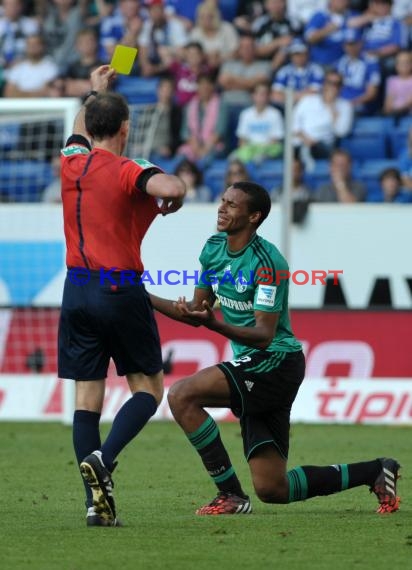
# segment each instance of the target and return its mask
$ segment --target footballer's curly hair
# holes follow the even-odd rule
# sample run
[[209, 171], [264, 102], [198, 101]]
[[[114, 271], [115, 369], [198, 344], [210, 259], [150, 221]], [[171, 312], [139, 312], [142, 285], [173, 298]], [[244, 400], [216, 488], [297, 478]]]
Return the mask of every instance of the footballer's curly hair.
[[85, 124], [87, 131], [93, 139], [100, 140], [112, 137], [119, 131], [123, 121], [129, 120], [129, 110], [128, 105], [124, 97], [117, 93], [100, 93], [86, 105], [85, 116]]
[[265, 188], [258, 184], [248, 181], [240, 181], [232, 184], [232, 187], [240, 190], [247, 194], [249, 198], [249, 213], [260, 212], [261, 216], [256, 226], [259, 227], [269, 214], [271, 207], [271, 200], [269, 195]]

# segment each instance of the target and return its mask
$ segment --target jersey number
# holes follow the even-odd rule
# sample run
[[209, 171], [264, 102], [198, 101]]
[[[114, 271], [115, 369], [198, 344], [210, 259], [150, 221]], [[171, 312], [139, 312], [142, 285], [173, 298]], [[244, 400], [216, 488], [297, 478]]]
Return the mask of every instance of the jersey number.
[[251, 357], [247, 356], [244, 356], [237, 359], [230, 361], [231, 364], [236, 367], [242, 365], [240, 364], [245, 363], [251, 361]]

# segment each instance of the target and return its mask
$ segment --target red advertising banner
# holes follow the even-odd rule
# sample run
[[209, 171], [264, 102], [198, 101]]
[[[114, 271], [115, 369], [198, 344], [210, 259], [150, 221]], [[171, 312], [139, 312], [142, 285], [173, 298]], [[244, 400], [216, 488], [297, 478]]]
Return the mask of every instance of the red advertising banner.
[[[307, 378], [337, 377], [370, 378], [412, 378], [412, 351], [408, 346], [412, 328], [412, 312], [404, 311], [312, 311], [296, 310], [291, 312], [294, 332], [302, 342], [307, 359]], [[57, 330], [59, 313], [57, 309], [25, 309], [0, 309], [0, 373], [25, 373], [30, 372], [57, 373]], [[172, 376], [179, 377], [191, 374], [202, 368], [232, 357], [229, 340], [203, 327], [195, 328], [173, 321], [161, 315], [157, 315], [164, 359], [170, 361]]]

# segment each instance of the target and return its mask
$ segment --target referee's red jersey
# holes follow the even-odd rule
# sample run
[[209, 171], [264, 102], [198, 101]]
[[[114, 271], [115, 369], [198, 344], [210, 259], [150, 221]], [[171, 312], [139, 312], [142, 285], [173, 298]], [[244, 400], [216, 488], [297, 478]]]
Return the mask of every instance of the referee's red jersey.
[[144, 160], [132, 160], [115, 155], [108, 151], [97, 148], [91, 151], [81, 144], [70, 144], [62, 150], [62, 166], [61, 171], [64, 224], [67, 251], [66, 260], [67, 267], [86, 267], [91, 270], [110, 269], [144, 271], [141, 259], [141, 245], [144, 235], [159, 211], [156, 199], [137, 187], [139, 176], [154, 165]]

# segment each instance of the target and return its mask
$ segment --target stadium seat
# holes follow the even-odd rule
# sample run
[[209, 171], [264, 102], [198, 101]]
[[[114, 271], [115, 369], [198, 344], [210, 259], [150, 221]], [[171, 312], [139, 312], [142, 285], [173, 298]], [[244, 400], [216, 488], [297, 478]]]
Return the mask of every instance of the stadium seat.
[[362, 117], [356, 119], [353, 129], [352, 134], [342, 140], [340, 146], [350, 152], [353, 159], [361, 161], [371, 159], [386, 159], [389, 155], [389, 134], [393, 129], [394, 122], [392, 118], [382, 117]]
[[212, 191], [213, 200], [221, 193], [224, 187], [225, 176], [228, 164], [226, 159], [216, 159], [204, 172], [204, 184], [209, 187]]
[[340, 147], [348, 151], [354, 160], [362, 161], [372, 159], [385, 159], [388, 155], [386, 133], [374, 133], [354, 134], [341, 140]]
[[380, 134], [385, 134], [393, 128], [394, 124], [394, 120], [390, 117], [385, 117], [378, 116], [374, 117], [357, 117], [354, 123], [353, 133], [356, 137], [358, 135], [373, 134], [377, 133]]
[[412, 117], [405, 117], [399, 121], [398, 125], [390, 132], [388, 136], [389, 140], [390, 152], [391, 157], [396, 158], [400, 156], [403, 153], [407, 146], [408, 135], [410, 130], [412, 127]]
[[0, 125], [0, 152], [2, 153], [8, 151], [17, 147], [19, 140], [20, 123], [5, 123]]
[[261, 184], [269, 193], [274, 189], [278, 188], [282, 185], [284, 173], [284, 164], [283, 160], [268, 160], [258, 164], [251, 165], [250, 171], [253, 172], [253, 176], [257, 183]]
[[160, 167], [164, 172], [168, 174], [172, 174], [178, 165], [184, 158], [181, 156], [176, 156], [172, 158], [162, 158], [156, 155], [157, 156], [150, 157], [150, 161]]
[[238, 8], [238, 0], [219, 0], [218, 5], [220, 11], [223, 19], [227, 21], [232, 23], [237, 14]]
[[357, 171], [362, 179], [378, 179], [383, 170], [387, 168], [397, 168], [398, 164], [396, 160], [392, 159], [380, 159], [378, 160], [368, 160], [363, 163], [358, 167]]
[[53, 174], [51, 164], [43, 161], [2, 161], [0, 164], [0, 186], [2, 195], [7, 197], [12, 202], [35, 202], [41, 200], [41, 195], [46, 186], [53, 180]]
[[157, 100], [157, 87], [159, 82], [159, 78], [148, 78], [128, 76], [119, 76], [116, 82], [115, 89], [117, 92], [122, 94], [127, 100], [129, 104], [144, 104], [155, 103]]
[[328, 182], [330, 180], [329, 167], [329, 160], [316, 160], [314, 164], [314, 168], [309, 172], [305, 172], [304, 177], [304, 183], [308, 186], [310, 190], [314, 191], [321, 185]]

